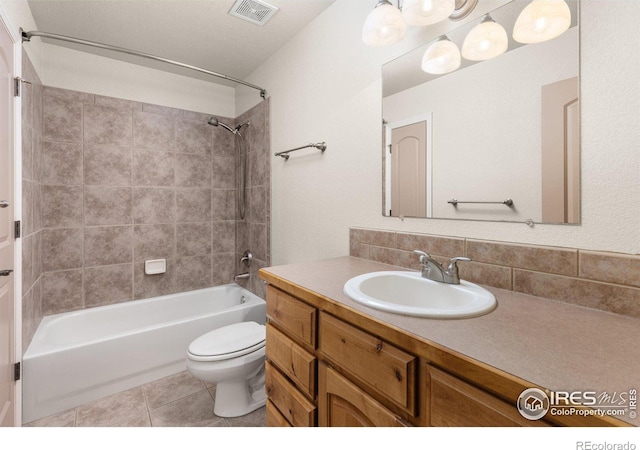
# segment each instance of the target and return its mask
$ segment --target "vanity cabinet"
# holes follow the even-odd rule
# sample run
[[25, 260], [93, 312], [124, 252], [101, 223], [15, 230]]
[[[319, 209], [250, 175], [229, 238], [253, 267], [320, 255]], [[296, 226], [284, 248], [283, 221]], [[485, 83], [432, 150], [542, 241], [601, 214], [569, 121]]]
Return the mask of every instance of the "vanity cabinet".
[[266, 409], [268, 426], [439, 426], [462, 426], [469, 427], [492, 426], [548, 426], [553, 425], [594, 426], [621, 425], [610, 420], [591, 417], [552, 418], [553, 424], [544, 420], [530, 421], [521, 416], [515, 405], [518, 395], [531, 384], [499, 370], [416, 337], [305, 289], [268, 274], [260, 273], [269, 283], [267, 287], [267, 327], [265, 387], [268, 399]]

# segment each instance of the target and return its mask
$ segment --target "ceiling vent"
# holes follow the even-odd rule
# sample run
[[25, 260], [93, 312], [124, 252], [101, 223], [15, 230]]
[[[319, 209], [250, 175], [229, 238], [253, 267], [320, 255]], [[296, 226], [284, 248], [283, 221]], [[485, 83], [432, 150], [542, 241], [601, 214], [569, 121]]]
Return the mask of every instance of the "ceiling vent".
[[229, 14], [260, 26], [264, 25], [278, 10], [278, 8], [263, 1], [259, 0], [237, 0], [230, 10]]

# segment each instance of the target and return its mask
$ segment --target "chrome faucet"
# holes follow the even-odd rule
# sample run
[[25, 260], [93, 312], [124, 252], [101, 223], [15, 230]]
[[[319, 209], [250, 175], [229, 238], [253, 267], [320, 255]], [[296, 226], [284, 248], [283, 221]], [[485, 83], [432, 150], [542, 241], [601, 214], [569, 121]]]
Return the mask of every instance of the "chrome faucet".
[[435, 281], [451, 284], [460, 284], [459, 274], [457, 264], [458, 261], [471, 261], [471, 258], [461, 257], [455, 257], [451, 259], [447, 269], [446, 269], [428, 254], [418, 250], [414, 250], [414, 253], [420, 255], [419, 261], [423, 268], [422, 271], [422, 277]]

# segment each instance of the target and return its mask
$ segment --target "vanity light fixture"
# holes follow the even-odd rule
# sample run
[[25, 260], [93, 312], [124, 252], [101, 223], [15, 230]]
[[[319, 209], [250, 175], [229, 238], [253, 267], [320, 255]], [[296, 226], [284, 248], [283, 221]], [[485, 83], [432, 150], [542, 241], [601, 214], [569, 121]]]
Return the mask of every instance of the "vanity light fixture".
[[493, 58], [502, 54], [508, 49], [508, 37], [506, 31], [503, 26], [497, 23], [487, 14], [481, 23], [477, 25], [467, 34], [462, 47], [462, 55], [465, 59], [473, 61], [481, 61]]
[[571, 21], [571, 13], [567, 3], [563, 0], [533, 0], [530, 4], [525, 7], [518, 17], [514, 26], [513, 37], [517, 42], [528, 44], [543, 42], [554, 38], [562, 34], [570, 27]]
[[468, 15], [475, 7], [479, 0], [406, 0], [402, 3], [398, 0], [398, 6], [394, 7], [390, 0], [379, 0], [373, 11], [368, 14], [363, 29], [362, 38], [365, 44], [372, 46], [379, 46], [395, 44], [404, 38], [406, 31], [406, 25], [421, 26], [430, 25], [444, 20], [448, 18], [452, 20], [460, 20]]
[[430, 25], [446, 19], [454, 12], [456, 4], [456, 0], [404, 0], [402, 7], [402, 15], [406, 23], [413, 26], [421, 26]]
[[461, 55], [459, 50], [455, 43], [451, 42], [446, 36], [442, 36], [439, 40], [430, 45], [427, 49], [423, 57], [421, 66], [423, 71], [437, 75], [449, 73], [459, 68], [461, 63]]
[[389, 0], [380, 0], [374, 9], [367, 17], [363, 29], [362, 38], [365, 44], [372, 46], [379, 46], [395, 44], [404, 38], [406, 31], [406, 26], [403, 20], [401, 11], [397, 8], [393, 6]]

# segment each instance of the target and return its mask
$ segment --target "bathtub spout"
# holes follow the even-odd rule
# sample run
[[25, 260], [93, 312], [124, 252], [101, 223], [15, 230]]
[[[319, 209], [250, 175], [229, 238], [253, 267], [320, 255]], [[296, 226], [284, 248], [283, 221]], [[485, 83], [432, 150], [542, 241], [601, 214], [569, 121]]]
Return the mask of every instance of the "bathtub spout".
[[239, 274], [234, 276], [234, 280], [232, 280], [236, 283], [241, 279], [247, 279], [250, 277], [250, 273], [246, 272], [245, 273]]

